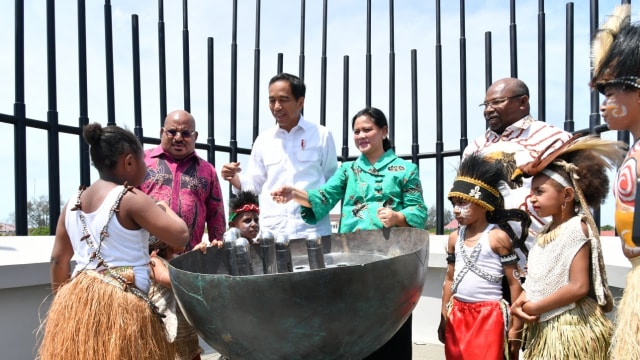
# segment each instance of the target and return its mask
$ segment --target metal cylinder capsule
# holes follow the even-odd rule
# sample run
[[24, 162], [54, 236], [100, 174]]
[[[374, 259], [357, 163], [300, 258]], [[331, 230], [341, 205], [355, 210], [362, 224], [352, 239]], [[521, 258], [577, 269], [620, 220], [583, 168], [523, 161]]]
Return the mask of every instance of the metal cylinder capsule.
[[309, 268], [312, 270], [317, 269], [321, 269], [325, 268], [325, 265], [323, 249], [321, 237], [316, 233], [310, 233], [307, 238], [306, 242], [309, 262]]
[[281, 234], [277, 236], [275, 243], [277, 264], [277, 269], [278, 273], [293, 272], [293, 267], [291, 251], [289, 247], [289, 237], [285, 234]]
[[260, 245], [262, 258], [263, 270], [263, 274], [274, 274], [278, 272], [277, 268], [276, 259], [276, 248], [275, 241], [273, 233], [268, 231], [264, 231], [260, 237]]

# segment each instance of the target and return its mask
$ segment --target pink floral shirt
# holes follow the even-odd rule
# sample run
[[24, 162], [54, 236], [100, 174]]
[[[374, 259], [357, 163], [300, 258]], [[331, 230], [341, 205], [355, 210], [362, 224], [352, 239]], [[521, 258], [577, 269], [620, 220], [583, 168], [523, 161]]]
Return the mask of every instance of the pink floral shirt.
[[206, 223], [210, 240], [221, 239], [226, 228], [223, 199], [220, 185], [216, 170], [212, 164], [199, 157], [195, 152], [180, 161], [175, 160], [168, 154], [164, 152], [161, 146], [156, 147], [145, 151], [145, 160], [147, 167], [147, 174], [143, 183], [139, 188], [144, 192], [152, 197], [157, 201], [164, 200], [185, 221], [191, 232], [191, 238], [186, 250], [190, 250], [202, 240]]

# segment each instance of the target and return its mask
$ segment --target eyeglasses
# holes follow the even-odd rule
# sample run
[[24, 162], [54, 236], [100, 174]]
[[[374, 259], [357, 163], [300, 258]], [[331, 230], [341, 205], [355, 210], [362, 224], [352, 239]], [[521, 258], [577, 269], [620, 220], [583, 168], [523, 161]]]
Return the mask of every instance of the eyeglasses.
[[189, 130], [178, 131], [174, 129], [171, 129], [167, 130], [166, 128], [162, 128], [167, 135], [168, 137], [172, 137], [172, 138], [180, 134], [182, 138], [191, 138], [191, 136], [196, 132], [194, 131], [187, 131]]
[[484, 108], [489, 107], [487, 106], [495, 107], [502, 104], [511, 99], [524, 96], [526, 94], [518, 94], [520, 95], [515, 95], [507, 97], [492, 100], [479, 104], [479, 107]]

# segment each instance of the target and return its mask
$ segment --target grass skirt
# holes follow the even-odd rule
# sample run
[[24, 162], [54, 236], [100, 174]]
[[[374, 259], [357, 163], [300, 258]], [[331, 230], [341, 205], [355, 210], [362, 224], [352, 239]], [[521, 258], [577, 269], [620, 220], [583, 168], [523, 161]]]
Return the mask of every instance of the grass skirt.
[[632, 267], [627, 276], [626, 288], [623, 293], [622, 299], [618, 305], [615, 321], [615, 329], [612, 344], [611, 359], [620, 360], [630, 359], [635, 360], [640, 359], [640, 256], [631, 259]]
[[176, 350], [176, 360], [192, 360], [202, 353], [203, 349], [199, 345], [199, 341], [198, 336], [195, 330], [188, 322], [177, 304], [175, 296], [172, 290], [161, 285], [152, 280], [149, 296], [164, 316], [164, 324], [169, 341], [173, 343]]
[[144, 359], [148, 360], [173, 359], [175, 355], [174, 347], [168, 341], [162, 324], [146, 302], [132, 293], [124, 291], [122, 287], [94, 271], [83, 271], [68, 283], [60, 287], [52, 302], [45, 321], [41, 326], [41, 331], [44, 325], [44, 333], [38, 356], [42, 360], [57, 359], [76, 360], [101, 360]]
[[595, 300], [587, 297], [577, 302], [575, 308], [567, 311], [547, 321], [528, 324], [525, 328], [525, 351], [523, 355], [523, 359], [568, 360], [601, 360], [610, 359], [608, 354], [612, 329], [611, 323]]

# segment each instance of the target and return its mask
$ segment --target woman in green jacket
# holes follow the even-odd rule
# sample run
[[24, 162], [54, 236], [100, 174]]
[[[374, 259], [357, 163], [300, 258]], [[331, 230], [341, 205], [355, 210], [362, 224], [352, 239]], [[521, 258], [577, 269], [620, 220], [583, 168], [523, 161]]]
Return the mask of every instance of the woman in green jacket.
[[[345, 162], [325, 184], [316, 189], [308, 190], [300, 189], [287, 185], [276, 190], [271, 193], [275, 202], [284, 203], [293, 200], [301, 205], [302, 217], [308, 224], [314, 224], [328, 214], [341, 199], [342, 207], [339, 233], [345, 233], [360, 230], [372, 230], [393, 227], [406, 227], [425, 228], [427, 217], [427, 209], [424, 203], [421, 183], [417, 166], [396, 156], [388, 138], [388, 127], [387, 120], [383, 112], [376, 108], [369, 107], [360, 111], [353, 117], [352, 125], [355, 144], [362, 154], [355, 161]], [[387, 343], [365, 359], [412, 359], [411, 316], [405, 323]]]

